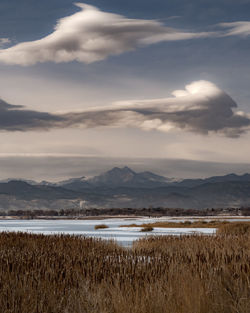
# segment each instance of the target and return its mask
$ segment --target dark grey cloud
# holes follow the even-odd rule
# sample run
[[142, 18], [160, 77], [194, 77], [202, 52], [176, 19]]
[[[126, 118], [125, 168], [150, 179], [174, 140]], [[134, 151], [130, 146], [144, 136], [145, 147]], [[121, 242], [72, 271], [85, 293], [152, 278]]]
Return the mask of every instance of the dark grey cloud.
[[237, 137], [250, 129], [250, 115], [240, 111], [236, 111], [237, 105], [235, 101], [228, 95], [211, 82], [205, 81], [197, 81], [186, 86], [185, 90], [175, 90], [172, 97], [160, 99], [122, 101], [106, 107], [102, 107], [76, 112], [67, 112], [63, 114], [33, 111], [24, 109], [23, 107], [11, 105], [3, 101], [0, 102], [0, 129], [10, 131], [45, 130], [53, 128], [67, 128], [72, 127], [89, 128], [112, 127], [124, 128], [127, 127], [137, 128], [148, 131], [155, 130], [167, 132], [173, 129], [193, 132], [206, 135], [213, 132], [221, 134], [228, 137]]
[[46, 112], [41, 112], [29, 110], [24, 110], [23, 106], [17, 105], [11, 105], [0, 99], [0, 130], [11, 131], [27, 131], [35, 129], [41, 129], [45, 130], [55, 126], [55, 124], [63, 120], [63, 118]]

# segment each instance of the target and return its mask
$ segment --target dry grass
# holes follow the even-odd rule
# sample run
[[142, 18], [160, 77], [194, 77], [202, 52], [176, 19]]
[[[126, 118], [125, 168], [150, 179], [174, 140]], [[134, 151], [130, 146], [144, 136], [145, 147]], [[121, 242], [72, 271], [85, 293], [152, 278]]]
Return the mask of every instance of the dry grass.
[[[232, 222], [224, 221], [220, 221], [216, 220], [210, 221], [199, 220], [193, 222], [189, 221], [179, 222], [163, 222], [145, 223], [140, 225], [138, 224], [121, 225], [120, 227], [150, 227], [169, 228], [217, 228]], [[243, 223], [248, 223], [250, 226], [250, 222], [245, 222]]]
[[144, 232], [150, 232], [154, 230], [154, 228], [150, 226], [149, 226], [142, 228], [141, 231]]
[[217, 231], [217, 234], [222, 235], [250, 235], [250, 223], [244, 222], [234, 222], [236, 223], [231, 223], [223, 225], [220, 226]]
[[52, 236], [6, 233], [0, 233], [0, 311], [4, 313], [250, 313], [250, 235], [235, 235], [163, 237], [149, 237], [135, 242], [133, 249], [122, 249], [112, 242], [106, 242], [96, 239], [67, 236]]
[[99, 225], [95, 225], [95, 230], [102, 229], [106, 229], [110, 227], [105, 224], [101, 224]]

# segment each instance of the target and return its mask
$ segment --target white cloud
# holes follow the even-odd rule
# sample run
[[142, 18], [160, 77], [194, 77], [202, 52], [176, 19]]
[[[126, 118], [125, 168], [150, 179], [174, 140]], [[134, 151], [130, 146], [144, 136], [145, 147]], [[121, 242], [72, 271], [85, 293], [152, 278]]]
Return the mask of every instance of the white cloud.
[[11, 42], [10, 39], [6, 38], [0, 38], [0, 47]]
[[165, 41], [174, 41], [191, 39], [212, 36], [214, 33], [203, 32], [199, 33], [189, 32], [167, 27], [161, 22], [154, 20], [130, 19], [120, 15], [101, 11], [95, 7], [81, 3], [75, 3], [81, 10], [81, 11], [59, 20], [53, 32], [49, 35], [39, 40], [20, 43], [7, 49], [0, 50], [0, 62], [8, 64], [31, 65], [40, 62], [46, 62], [51, 61], [57, 63], [75, 61], [86, 63], [90, 63], [104, 59], [111, 55], [117, 55], [127, 51], [130, 51], [139, 47]]
[[[211, 37], [242, 36], [246, 36], [250, 35], [250, 22], [243, 21], [228, 23], [221, 23], [217, 26], [228, 29], [224, 31], [218, 30], [214, 32], [192, 32], [173, 28], [165, 26], [162, 22], [155, 20], [130, 19], [118, 14], [104, 12], [93, 6], [81, 3], [74, 3], [81, 10], [73, 15], [62, 18], [58, 20], [53, 32], [49, 35], [38, 40], [20, 43], [5, 49], [0, 49], [0, 62], [7, 64], [14, 64], [26, 66], [46, 62], [53, 62], [58, 63], [76, 61], [84, 63], [90, 63], [103, 60], [112, 55], [118, 55], [135, 49], [141, 47], [167, 41], [176, 41]], [[10, 43], [9, 38], [0, 38], [0, 47], [5, 44]]]
[[250, 35], [250, 22], [246, 21], [237, 21], [239, 22], [224, 23], [220, 23], [219, 25], [224, 28], [228, 28], [229, 30], [223, 35], [226, 36], [245, 36], [245, 37]]

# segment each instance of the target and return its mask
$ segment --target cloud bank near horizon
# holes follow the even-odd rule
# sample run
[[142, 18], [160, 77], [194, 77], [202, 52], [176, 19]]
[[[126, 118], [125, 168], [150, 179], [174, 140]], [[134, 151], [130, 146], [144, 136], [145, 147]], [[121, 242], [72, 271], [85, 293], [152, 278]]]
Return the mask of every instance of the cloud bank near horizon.
[[26, 66], [50, 61], [57, 63], [76, 61], [84, 63], [90, 63], [103, 60], [112, 55], [118, 55], [137, 48], [165, 41], [177, 41], [191, 39], [208, 37], [214, 34], [211, 32], [191, 32], [168, 27], [156, 20], [130, 19], [118, 14], [104, 12], [95, 7], [81, 3], [74, 4], [82, 10], [72, 15], [62, 18], [58, 20], [53, 32], [49, 35], [39, 40], [20, 43], [9, 48], [0, 50], [0, 62], [7, 64], [14, 64]]
[[19, 131], [44, 130], [66, 128], [101, 128], [105, 127], [110, 128], [127, 128], [125, 127], [138, 128], [146, 131], [155, 130], [165, 132], [172, 130], [181, 130], [187, 132], [192, 132], [204, 135], [212, 133], [217, 133], [229, 137], [235, 138], [250, 130], [250, 115], [241, 111], [236, 111], [237, 105], [235, 101], [227, 94], [212, 83], [207, 81], [196, 81], [186, 86], [184, 90], [173, 90], [172, 97], [160, 99], [121, 101], [105, 107], [99, 107], [81, 111], [61, 113], [53, 113], [28, 110], [21, 106], [12, 105], [0, 100], [0, 130], [5, 131]]

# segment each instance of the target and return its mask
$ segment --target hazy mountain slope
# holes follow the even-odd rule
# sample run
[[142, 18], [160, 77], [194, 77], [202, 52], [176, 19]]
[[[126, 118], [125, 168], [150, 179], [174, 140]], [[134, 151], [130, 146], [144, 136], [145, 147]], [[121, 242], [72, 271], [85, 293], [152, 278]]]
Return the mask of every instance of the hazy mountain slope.
[[12, 195], [16, 197], [16, 198], [25, 199], [72, 199], [77, 197], [78, 195], [76, 192], [64, 189], [65, 188], [37, 185], [31, 185], [25, 182], [21, 181], [11, 181], [7, 183], [0, 183], [0, 194], [7, 195]]
[[193, 187], [208, 183], [230, 182], [250, 182], [250, 174], [239, 175], [233, 174], [227, 174], [229, 175], [221, 176], [215, 176], [203, 179], [185, 179], [179, 182], [173, 183], [174, 185], [178, 186], [189, 187]]
[[150, 172], [137, 173], [127, 167], [121, 168], [116, 167], [102, 174], [86, 180], [81, 178], [72, 180], [72, 181], [61, 184], [64, 188], [68, 188], [74, 190], [80, 190], [85, 188], [107, 187], [112, 188], [124, 187], [143, 188], [141, 187], [148, 188], [153, 188], [161, 186], [168, 184], [170, 180], [162, 176], [160, 176]]
[[61, 182], [56, 185], [48, 182], [45, 184], [38, 185], [30, 184], [24, 181], [16, 180], [0, 183], [0, 209], [19, 208], [51, 208], [55, 209], [66, 208], [79, 208], [82, 200], [84, 200], [88, 207], [125, 208], [161, 207], [178, 208], [214, 208], [250, 206], [250, 174], [239, 175], [231, 174], [224, 176], [211, 177], [206, 179], [184, 180], [181, 182], [171, 182], [166, 178], [150, 172], [137, 173], [127, 167], [123, 168], [115, 168], [101, 175], [88, 179], [84, 177], [76, 178]]
[[80, 191], [85, 189], [86, 188], [90, 188], [91, 186], [91, 184], [87, 181], [85, 177], [84, 176], [79, 178], [74, 178], [57, 183], [57, 186], [60, 186], [66, 189], [72, 190], [75, 191]]

